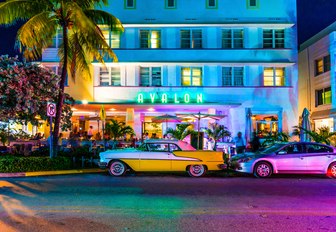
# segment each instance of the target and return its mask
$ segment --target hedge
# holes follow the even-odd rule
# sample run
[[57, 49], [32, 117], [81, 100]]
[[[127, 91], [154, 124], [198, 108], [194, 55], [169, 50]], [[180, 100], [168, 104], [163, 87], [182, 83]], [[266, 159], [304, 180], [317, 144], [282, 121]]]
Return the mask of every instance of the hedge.
[[55, 158], [43, 157], [28, 157], [8, 156], [2, 156], [0, 159], [0, 173], [26, 172], [35, 171], [40, 171], [63, 170], [72, 169], [72, 161], [70, 157], [65, 157], [60, 156]]

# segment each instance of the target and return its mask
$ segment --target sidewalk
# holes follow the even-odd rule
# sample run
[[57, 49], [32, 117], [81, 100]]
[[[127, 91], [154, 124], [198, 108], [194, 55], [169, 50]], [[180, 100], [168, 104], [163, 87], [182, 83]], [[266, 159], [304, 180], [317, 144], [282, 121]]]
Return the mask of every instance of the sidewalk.
[[96, 173], [103, 173], [107, 171], [97, 168], [93, 168], [91, 169], [82, 169], [66, 170], [48, 171], [29, 172], [11, 173], [0, 173], [0, 178], [11, 177], [23, 177], [42, 176], [61, 175], [72, 174], [77, 174]]

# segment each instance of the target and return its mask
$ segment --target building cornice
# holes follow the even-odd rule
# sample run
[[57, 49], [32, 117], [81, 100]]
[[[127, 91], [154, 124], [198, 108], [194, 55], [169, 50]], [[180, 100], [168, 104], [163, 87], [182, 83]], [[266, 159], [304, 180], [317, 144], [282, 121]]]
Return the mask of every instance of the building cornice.
[[266, 22], [257, 23], [247, 22], [239, 22], [217, 23], [198, 23], [193, 23], [171, 24], [156, 23], [158, 24], [153, 23], [147, 24], [144, 23], [140, 24], [123, 24], [124, 29], [125, 28], [150, 28], [167, 27], [171, 28], [190, 27], [241, 27], [250, 27], [271, 28], [290, 28], [294, 26], [296, 24], [292, 23], [288, 23]]

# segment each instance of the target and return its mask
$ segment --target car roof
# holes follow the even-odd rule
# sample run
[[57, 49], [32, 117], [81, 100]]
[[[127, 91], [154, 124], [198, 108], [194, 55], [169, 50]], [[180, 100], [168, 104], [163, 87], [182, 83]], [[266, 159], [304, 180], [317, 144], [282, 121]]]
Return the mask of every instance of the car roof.
[[293, 141], [291, 142], [282, 142], [276, 143], [274, 144], [279, 144], [284, 146], [286, 145], [295, 144], [310, 145], [317, 145], [326, 146], [333, 149], [335, 151], [336, 151], [336, 147], [334, 147], [334, 146], [321, 143], [315, 142], [305, 142], [297, 141]]
[[175, 139], [147, 139], [149, 140], [145, 140], [144, 143], [172, 143], [177, 145], [183, 150], [197, 150], [188, 143], [187, 142]]

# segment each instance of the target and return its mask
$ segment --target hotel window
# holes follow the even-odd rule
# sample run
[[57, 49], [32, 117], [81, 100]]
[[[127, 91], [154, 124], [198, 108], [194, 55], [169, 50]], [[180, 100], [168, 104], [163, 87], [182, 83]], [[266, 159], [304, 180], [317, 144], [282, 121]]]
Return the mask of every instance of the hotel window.
[[264, 29], [263, 32], [263, 48], [284, 48], [285, 42], [285, 30], [283, 29]]
[[184, 67], [181, 69], [182, 81], [182, 86], [202, 86], [202, 68], [198, 67]]
[[324, 57], [319, 59], [315, 60], [315, 76], [317, 76], [323, 73], [330, 71], [330, 55], [328, 55]]
[[244, 86], [244, 68], [242, 67], [222, 67], [222, 85], [225, 86]]
[[332, 100], [331, 87], [327, 87], [329, 88], [326, 88], [319, 90], [316, 91], [316, 106], [327, 104], [331, 104], [332, 102]]
[[176, 0], [165, 0], [165, 8], [168, 9], [176, 9]]
[[264, 86], [284, 86], [285, 84], [285, 68], [275, 68], [272, 67], [268, 68], [264, 68], [264, 74], [263, 72], [264, 82]]
[[136, 7], [136, 0], [124, 0], [124, 3], [125, 9], [135, 9]]
[[105, 28], [102, 29], [102, 30], [106, 43], [112, 48], [120, 48], [120, 31], [110, 31], [109, 29]]
[[[58, 66], [45, 66], [46, 68], [54, 72], [56, 75], [61, 76], [62, 72], [62, 68]], [[68, 86], [68, 76], [67, 74], [65, 82], [65, 86]]]
[[246, 0], [247, 2], [247, 9], [255, 9], [259, 8], [259, 0]]
[[192, 29], [194, 30], [188, 29], [184, 29], [180, 31], [181, 47], [182, 48], [202, 48], [202, 30], [200, 29]]
[[58, 29], [57, 32], [57, 33], [53, 38], [52, 44], [48, 47], [51, 48], [59, 48], [63, 42], [63, 36], [62, 31]]
[[209, 9], [217, 9], [217, 0], [206, 0], [206, 8]]
[[161, 67], [140, 67], [140, 86], [161, 86]]
[[121, 85], [121, 81], [120, 68], [118, 67], [100, 67], [100, 86], [119, 86]]
[[243, 48], [243, 40], [244, 34], [243, 29], [223, 29], [222, 32], [222, 48]]
[[159, 30], [140, 30], [140, 48], [153, 48], [153, 49], [157, 48], [161, 48], [161, 31]]

